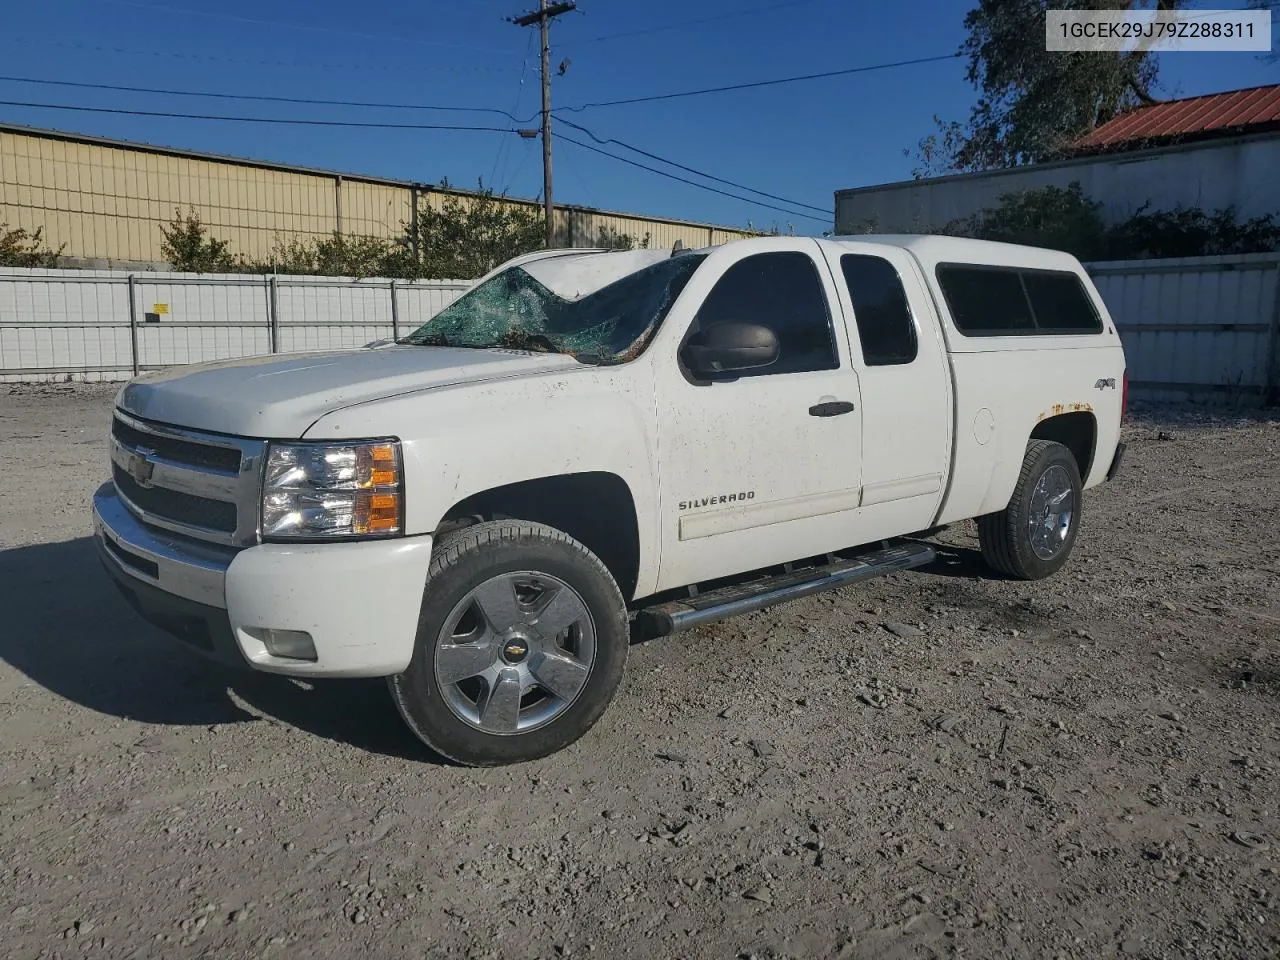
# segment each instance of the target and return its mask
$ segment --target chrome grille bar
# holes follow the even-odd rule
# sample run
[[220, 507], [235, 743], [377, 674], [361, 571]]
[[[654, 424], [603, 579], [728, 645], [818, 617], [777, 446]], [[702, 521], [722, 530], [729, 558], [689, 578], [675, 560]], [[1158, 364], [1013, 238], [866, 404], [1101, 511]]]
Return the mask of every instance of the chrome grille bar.
[[227, 546], [247, 546], [258, 542], [260, 482], [265, 441], [195, 431], [140, 419], [116, 410], [109, 447], [115, 485], [122, 501], [139, 520], [154, 527]]

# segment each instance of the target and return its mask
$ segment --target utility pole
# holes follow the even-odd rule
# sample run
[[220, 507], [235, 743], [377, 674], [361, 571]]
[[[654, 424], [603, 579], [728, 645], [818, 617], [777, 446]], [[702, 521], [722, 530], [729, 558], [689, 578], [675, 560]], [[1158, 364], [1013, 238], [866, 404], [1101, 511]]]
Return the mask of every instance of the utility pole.
[[548, 4], [548, 0], [539, 0], [539, 10], [511, 19], [516, 25], [525, 27], [539, 24], [541, 47], [542, 109], [543, 185], [546, 243], [549, 249], [553, 244], [553, 212], [551, 114], [551, 84], [549, 30], [551, 20], [576, 9], [576, 1], [568, 0]]

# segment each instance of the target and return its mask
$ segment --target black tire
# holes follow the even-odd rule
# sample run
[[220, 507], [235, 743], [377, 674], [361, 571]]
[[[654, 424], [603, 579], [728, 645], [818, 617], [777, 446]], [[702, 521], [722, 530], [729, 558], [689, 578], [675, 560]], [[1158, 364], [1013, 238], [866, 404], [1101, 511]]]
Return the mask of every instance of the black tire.
[[[392, 698], [407, 726], [422, 742], [446, 758], [468, 766], [492, 766], [522, 762], [542, 757], [564, 748], [585, 734], [605, 711], [621, 680], [630, 640], [626, 605], [610, 572], [594, 554], [567, 534], [545, 525], [516, 520], [502, 520], [477, 524], [442, 537], [433, 548], [413, 658], [405, 673], [387, 678]], [[572, 588], [589, 615], [595, 650], [581, 690], [551, 719], [528, 730], [503, 733], [486, 732], [457, 713], [457, 686], [439, 682], [436, 667], [437, 647], [445, 629], [474, 590], [496, 577], [527, 572], [542, 574]]]
[[[1072, 552], [1082, 517], [1082, 484], [1077, 463], [1071, 452], [1061, 444], [1044, 440], [1032, 440], [1028, 444], [1022, 467], [1009, 504], [1003, 511], [978, 518], [978, 531], [983, 556], [988, 565], [1001, 574], [1017, 579], [1034, 580], [1048, 577], [1063, 566]], [[1065, 472], [1073, 501], [1072, 516], [1054, 546], [1056, 550], [1050, 557], [1038, 555], [1031, 534], [1033, 496], [1042, 477], [1054, 469], [1054, 478], [1061, 478], [1058, 468]]]

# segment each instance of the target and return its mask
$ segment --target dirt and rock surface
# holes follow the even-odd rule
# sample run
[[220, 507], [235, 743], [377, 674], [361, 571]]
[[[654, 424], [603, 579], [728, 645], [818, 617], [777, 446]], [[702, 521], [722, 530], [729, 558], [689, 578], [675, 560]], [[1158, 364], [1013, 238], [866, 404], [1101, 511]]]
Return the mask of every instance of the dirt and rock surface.
[[436, 763], [403, 729], [378, 681], [314, 684], [222, 671], [193, 658], [136, 618], [107, 583], [89, 540], [88, 497], [104, 477], [109, 386], [0, 387], [0, 954], [6, 957], [1044, 957], [1259, 957], [1280, 955], [1280, 713], [1280, 421], [1148, 411], [1125, 427], [1130, 452], [1120, 480], [1087, 495], [1085, 523], [1073, 562], [1053, 580], [1026, 585], [986, 578], [971, 524], [948, 531], [940, 565], [633, 648], [623, 689], [597, 728], [567, 752], [525, 766], [473, 771]]

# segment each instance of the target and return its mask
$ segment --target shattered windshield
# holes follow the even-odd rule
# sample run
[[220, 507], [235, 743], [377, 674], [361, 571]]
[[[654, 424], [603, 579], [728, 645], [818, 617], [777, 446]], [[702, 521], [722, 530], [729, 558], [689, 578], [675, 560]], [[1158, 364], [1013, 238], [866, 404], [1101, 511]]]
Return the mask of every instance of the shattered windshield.
[[[502, 271], [468, 292], [400, 342], [414, 345], [483, 348], [496, 347], [569, 354], [582, 362], [620, 364], [640, 354], [705, 255], [691, 253], [672, 258], [667, 256], [634, 270], [641, 254], [630, 254], [564, 258], [568, 263], [538, 261]], [[652, 251], [643, 258], [653, 260]]]

